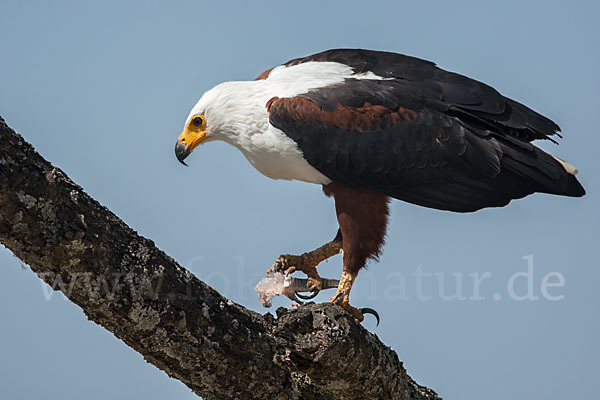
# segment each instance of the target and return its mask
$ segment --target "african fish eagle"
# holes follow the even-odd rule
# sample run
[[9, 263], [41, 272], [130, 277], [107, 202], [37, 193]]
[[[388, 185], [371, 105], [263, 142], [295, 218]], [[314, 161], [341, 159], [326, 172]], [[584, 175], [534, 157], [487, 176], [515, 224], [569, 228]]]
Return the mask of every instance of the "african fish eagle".
[[343, 251], [343, 271], [333, 300], [360, 321], [371, 309], [356, 309], [349, 304], [349, 294], [359, 271], [369, 259], [377, 259], [385, 240], [390, 197], [427, 207], [458, 212], [470, 212], [489, 207], [501, 207], [516, 199], [538, 192], [575, 197], [583, 196], [586, 192], [575, 176], [576, 168], [530, 143], [537, 139], [551, 139], [560, 129], [554, 122], [481, 82], [439, 68], [432, 62], [396, 53], [355, 49], [336, 49], [296, 59], [266, 71], [253, 81], [225, 82], [206, 92], [191, 111], [175, 147], [176, 158], [181, 162], [201, 143], [222, 140], [238, 148], [258, 171], [273, 179], [298, 180], [321, 185], [325, 194], [334, 198], [339, 228], [335, 239], [315, 250], [299, 255], [282, 255], [270, 269], [292, 272], [298, 270], [307, 274], [310, 289], [317, 292], [323, 283], [315, 268], [320, 262]]

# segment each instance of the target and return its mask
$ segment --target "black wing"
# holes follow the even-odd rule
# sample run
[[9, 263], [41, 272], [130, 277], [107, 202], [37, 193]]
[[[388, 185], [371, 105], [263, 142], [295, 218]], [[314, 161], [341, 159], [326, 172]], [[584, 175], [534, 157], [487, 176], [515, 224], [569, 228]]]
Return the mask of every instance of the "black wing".
[[367, 187], [408, 202], [439, 209], [465, 212], [493, 206], [504, 206], [511, 200], [536, 192], [543, 192], [571, 196], [583, 196], [585, 190], [557, 159], [528, 142], [537, 139], [547, 139], [560, 129], [555, 123], [521, 104], [505, 97], [489, 86], [466, 77], [440, 69], [430, 62], [398, 54], [361, 50], [333, 50], [290, 62], [286, 65], [309, 61], [336, 61], [349, 65], [358, 73], [371, 71], [387, 80], [348, 79], [342, 83], [311, 91], [293, 98], [271, 99], [267, 105], [271, 123], [295, 141], [310, 164], [334, 181], [353, 186]]

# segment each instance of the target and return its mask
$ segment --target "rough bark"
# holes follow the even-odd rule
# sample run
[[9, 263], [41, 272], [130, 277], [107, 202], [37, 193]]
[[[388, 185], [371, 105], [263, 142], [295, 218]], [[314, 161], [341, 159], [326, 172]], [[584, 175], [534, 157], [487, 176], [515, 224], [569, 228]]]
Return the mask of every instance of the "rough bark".
[[0, 241], [55, 290], [60, 290], [73, 302], [80, 306], [89, 319], [104, 327], [144, 356], [146, 360], [182, 382], [204, 399], [376, 399], [439, 399], [434, 392], [418, 385], [408, 376], [397, 355], [340, 308], [332, 304], [307, 305], [295, 310], [277, 309], [277, 319], [270, 315], [262, 316], [230, 301], [198, 279], [155, 246], [152, 241], [140, 236], [110, 211], [89, 196], [60, 170], [45, 160], [0, 118]]

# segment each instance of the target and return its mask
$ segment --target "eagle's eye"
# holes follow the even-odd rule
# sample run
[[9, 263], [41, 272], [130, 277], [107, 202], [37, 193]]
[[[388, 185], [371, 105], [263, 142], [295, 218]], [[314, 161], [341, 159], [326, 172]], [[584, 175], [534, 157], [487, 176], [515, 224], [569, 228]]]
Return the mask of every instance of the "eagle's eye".
[[203, 118], [201, 116], [197, 116], [192, 119], [192, 123], [197, 127], [201, 127], [203, 124]]

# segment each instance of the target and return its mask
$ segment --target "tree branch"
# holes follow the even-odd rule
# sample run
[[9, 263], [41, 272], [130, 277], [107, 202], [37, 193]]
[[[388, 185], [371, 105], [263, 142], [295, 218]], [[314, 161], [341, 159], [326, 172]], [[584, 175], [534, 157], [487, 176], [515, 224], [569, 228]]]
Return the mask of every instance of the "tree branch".
[[198, 279], [155, 246], [151, 240], [141, 237], [111, 212], [89, 196], [60, 170], [45, 160], [0, 118], [0, 241], [55, 290], [60, 290], [73, 302], [80, 306], [89, 319], [104, 327], [144, 356], [146, 360], [182, 382], [204, 399], [348, 399], [355, 398], [418, 399], [440, 399], [433, 391], [418, 385], [407, 375], [397, 355], [340, 308], [332, 304], [307, 305], [295, 310], [278, 309], [278, 319], [268, 314], [263, 316], [230, 301]]

